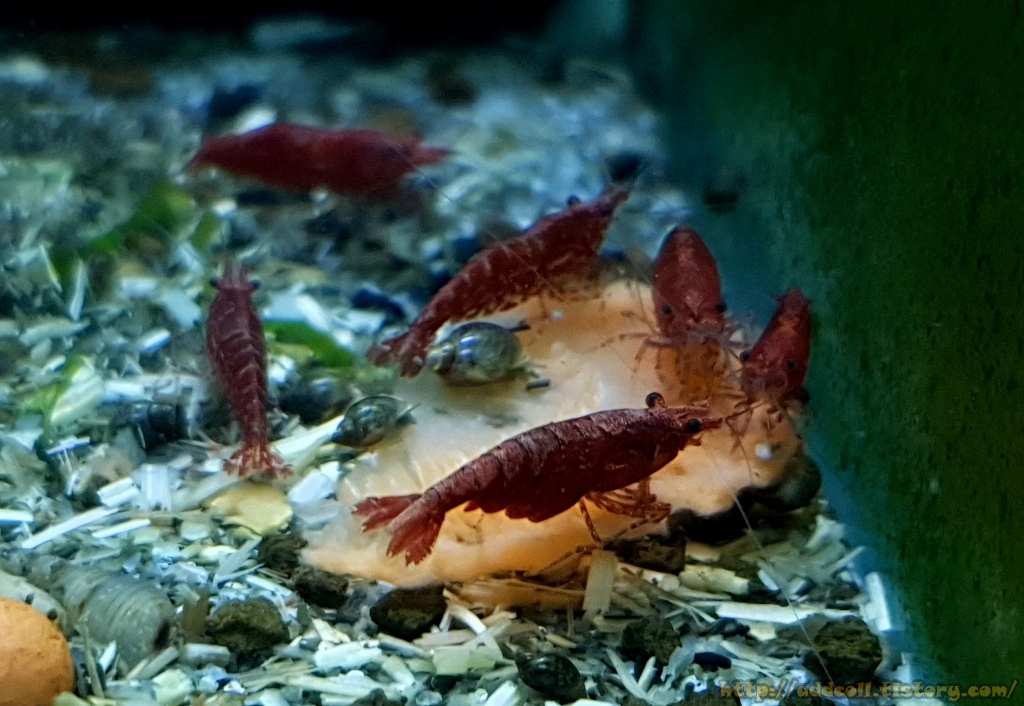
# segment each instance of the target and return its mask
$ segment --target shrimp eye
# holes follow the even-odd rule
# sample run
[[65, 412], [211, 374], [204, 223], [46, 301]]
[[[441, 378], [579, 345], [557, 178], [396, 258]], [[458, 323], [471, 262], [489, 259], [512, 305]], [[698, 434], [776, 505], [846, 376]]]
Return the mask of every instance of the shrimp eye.
[[658, 392], [652, 392], [647, 395], [645, 401], [647, 408], [664, 407], [665, 405], [665, 401], [662, 395]]
[[574, 195], [568, 198], [566, 203], [568, 207], [571, 207], [581, 203], [581, 199]]
[[714, 307], [718, 313], [724, 313], [727, 309], [727, 305], [725, 301], [721, 301]]
[[799, 366], [799, 362], [794, 359], [787, 359], [786, 364], [788, 370], [792, 372], [797, 370]]
[[686, 424], [684, 430], [688, 434], [695, 434], [701, 431], [703, 427], [702, 422], [698, 419], [689, 419]]
[[739, 358], [741, 362], [745, 362], [749, 360], [750, 356], [750, 351], [744, 351], [740, 353]]
[[662, 314], [667, 316], [673, 314], [673, 309], [670, 304], [664, 303], [661, 309]]

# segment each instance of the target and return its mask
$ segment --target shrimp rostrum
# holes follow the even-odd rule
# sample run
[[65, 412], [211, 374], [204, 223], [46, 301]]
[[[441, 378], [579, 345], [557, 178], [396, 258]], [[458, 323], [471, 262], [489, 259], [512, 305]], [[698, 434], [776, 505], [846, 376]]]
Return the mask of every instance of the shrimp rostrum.
[[392, 536], [387, 550], [389, 557], [404, 553], [407, 564], [417, 564], [431, 553], [447, 513], [460, 506], [489, 513], [504, 512], [510, 518], [542, 522], [570, 509], [579, 502], [589, 521], [583, 501], [587, 500], [603, 510], [648, 521], [659, 521], [668, 515], [671, 507], [658, 501], [649, 490], [649, 476], [671, 462], [702, 431], [720, 426], [721, 419], [709, 417], [705, 408], [667, 407], [660, 393], [649, 394], [646, 409], [622, 409], [599, 412], [539, 427], [510, 438], [419, 494], [369, 498], [357, 504], [353, 513], [364, 518], [363, 531], [386, 527]]

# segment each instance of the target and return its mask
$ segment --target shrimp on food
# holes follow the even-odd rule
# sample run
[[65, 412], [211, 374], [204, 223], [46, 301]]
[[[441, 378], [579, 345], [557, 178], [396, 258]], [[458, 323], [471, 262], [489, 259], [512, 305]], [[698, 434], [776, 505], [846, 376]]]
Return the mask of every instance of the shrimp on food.
[[215, 283], [217, 292], [210, 306], [206, 334], [207, 353], [216, 378], [223, 388], [234, 416], [242, 428], [243, 447], [226, 462], [226, 472], [244, 476], [260, 474], [273, 477], [289, 473], [289, 468], [269, 447], [266, 413], [267, 407], [267, 355], [263, 327], [252, 298], [257, 284], [249, 280], [247, 268], [243, 265], [237, 271], [229, 261], [225, 266], [223, 276]]
[[667, 394], [688, 404], [707, 401], [725, 370], [729, 324], [724, 315], [726, 308], [722, 295], [720, 277], [712, 254], [696, 231], [690, 227], [677, 226], [666, 237], [654, 263], [652, 297], [658, 334], [647, 338], [638, 350], [637, 359], [641, 359], [649, 347], [657, 348], [657, 368]]
[[742, 356], [741, 386], [750, 401], [769, 400], [779, 403], [791, 399], [799, 399], [804, 395], [803, 388], [810, 354], [811, 324], [810, 302], [798, 287], [788, 289], [781, 299], [777, 309], [763, 333], [748, 353]]
[[718, 427], [721, 419], [709, 417], [706, 408], [667, 407], [660, 393], [649, 394], [647, 409], [622, 409], [599, 412], [538, 427], [507, 440], [419, 494], [368, 498], [355, 506], [354, 514], [364, 518], [363, 531], [386, 527], [392, 536], [387, 551], [390, 557], [404, 552], [407, 564], [420, 563], [432, 550], [447, 512], [464, 505], [466, 510], [479, 509], [486, 513], [504, 512], [509, 518], [541, 522], [580, 504], [592, 533], [596, 535], [582, 502], [585, 498], [606, 511], [657, 522], [667, 516], [671, 507], [658, 501], [649, 489], [649, 476], [671, 462], [701, 431]]
[[286, 123], [274, 123], [242, 134], [217, 137], [206, 141], [187, 165], [191, 168], [214, 166], [239, 176], [249, 177], [269, 186], [287, 190], [308, 191], [322, 187], [341, 194], [385, 193], [395, 189], [402, 177], [419, 166], [438, 162], [450, 152], [446, 149], [422, 147], [418, 137], [390, 135], [371, 130], [351, 129], [332, 130]]
[[621, 187], [609, 186], [597, 199], [585, 203], [573, 198], [565, 210], [543, 218], [518, 237], [489, 246], [472, 257], [461, 271], [441, 289], [427, 305], [408, 331], [374, 346], [367, 354], [371, 362], [380, 365], [398, 361], [402, 377], [412, 377], [420, 372], [438, 330], [447, 322], [467, 320], [483, 315], [511, 309], [529, 297], [544, 293], [561, 294], [572, 281], [582, 279], [592, 271], [604, 235], [616, 210], [629, 197], [629, 192]]
[[787, 291], [780, 300], [779, 306], [762, 334], [749, 351], [741, 354], [742, 366], [739, 373], [739, 392], [740, 400], [735, 413], [728, 415], [728, 425], [739, 435], [745, 432], [755, 406], [766, 405], [765, 429], [769, 429], [779, 417], [788, 417], [787, 403], [793, 401], [806, 402], [806, 393], [803, 387], [810, 354], [811, 325], [810, 302], [800, 289], [794, 287]]

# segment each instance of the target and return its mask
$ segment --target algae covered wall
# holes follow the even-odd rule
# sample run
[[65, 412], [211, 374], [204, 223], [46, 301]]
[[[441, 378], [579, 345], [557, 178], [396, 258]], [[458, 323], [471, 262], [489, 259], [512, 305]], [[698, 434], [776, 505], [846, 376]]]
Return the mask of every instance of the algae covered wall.
[[816, 331], [808, 386], [812, 399], [809, 444], [827, 468], [826, 488], [843, 519], [856, 525], [855, 541], [867, 543], [880, 570], [899, 585], [901, 607], [895, 611], [933, 662], [931, 676], [967, 683], [1011, 683], [1024, 663], [1024, 618], [1020, 591], [1024, 556], [1024, 308], [1024, 24], [1020, 2], [796, 3], [782, 1], [698, 3], [657, 0], [637, 4], [640, 71], [664, 108], [676, 177], [697, 187], [731, 172], [747, 180], [737, 211], [727, 216], [696, 215], [713, 249], [764, 250], [775, 289], [798, 283], [814, 301]]

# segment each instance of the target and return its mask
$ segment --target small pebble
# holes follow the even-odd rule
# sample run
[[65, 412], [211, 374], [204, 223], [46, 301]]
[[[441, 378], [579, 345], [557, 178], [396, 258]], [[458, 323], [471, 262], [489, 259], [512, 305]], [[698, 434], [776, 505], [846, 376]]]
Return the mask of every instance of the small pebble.
[[352, 702], [350, 706], [402, 706], [402, 701], [388, 700], [383, 690], [378, 689], [374, 689], [367, 695]]
[[731, 665], [731, 659], [725, 656], [712, 652], [698, 652], [694, 654], [693, 663], [698, 665], [706, 670], [728, 669]]
[[608, 156], [605, 160], [605, 166], [610, 182], [629, 182], [636, 179], [650, 161], [648, 157], [640, 153], [632, 151], [623, 151]]
[[289, 631], [278, 609], [266, 598], [259, 597], [243, 601], [232, 601], [223, 605], [207, 619], [206, 630], [212, 642], [226, 647], [234, 653], [249, 654], [265, 650], [289, 640]]
[[882, 649], [878, 638], [861, 618], [850, 617], [827, 623], [813, 638], [814, 649], [807, 653], [803, 664], [823, 680], [830, 680], [838, 684], [853, 684], [872, 681], [882, 659]]
[[663, 664], [667, 663], [673, 651], [682, 644], [680, 637], [669, 621], [659, 617], [650, 617], [637, 620], [630, 623], [623, 632], [621, 643], [621, 652], [624, 657], [640, 664], [645, 663], [652, 655]]
[[572, 701], [585, 697], [585, 687], [583, 678], [574, 664], [566, 657], [554, 654], [522, 660], [517, 664], [520, 677], [525, 684], [546, 697], [562, 702]]
[[388, 321], [404, 321], [406, 317], [403, 308], [389, 296], [377, 288], [369, 286], [363, 286], [351, 297], [350, 304], [357, 309], [379, 310], [386, 314]]
[[306, 545], [306, 540], [297, 533], [293, 532], [283, 532], [266, 537], [260, 544], [257, 555], [258, 561], [270, 569], [289, 576], [299, 566], [299, 553]]
[[219, 86], [215, 88], [209, 100], [207, 108], [208, 120], [214, 122], [229, 120], [235, 117], [246, 108], [260, 98], [261, 90], [257, 85], [244, 83], [230, 88]]
[[341, 576], [305, 565], [299, 567], [294, 573], [292, 579], [296, 591], [303, 599], [312, 604], [329, 609], [337, 609], [343, 606], [347, 598], [348, 580]]
[[297, 415], [304, 425], [317, 425], [339, 414], [352, 400], [351, 389], [332, 378], [326, 377], [312, 380], [301, 380], [287, 388], [279, 397], [279, 407], [284, 413]]
[[370, 617], [381, 631], [404, 640], [411, 640], [420, 636], [432, 626], [439, 624], [447, 606], [443, 593], [443, 586], [435, 586], [415, 589], [397, 589], [387, 594], [370, 609]]
[[749, 633], [750, 627], [736, 620], [729, 618], [723, 618], [716, 621], [709, 626], [705, 632], [706, 635], [720, 635], [724, 637], [736, 637], [743, 636]]
[[649, 536], [634, 540], [623, 540], [610, 544], [607, 549], [615, 553], [622, 561], [637, 566], [665, 573], [677, 574], [685, 569], [685, 554], [686, 542], [684, 537], [663, 538], [654, 536]]

